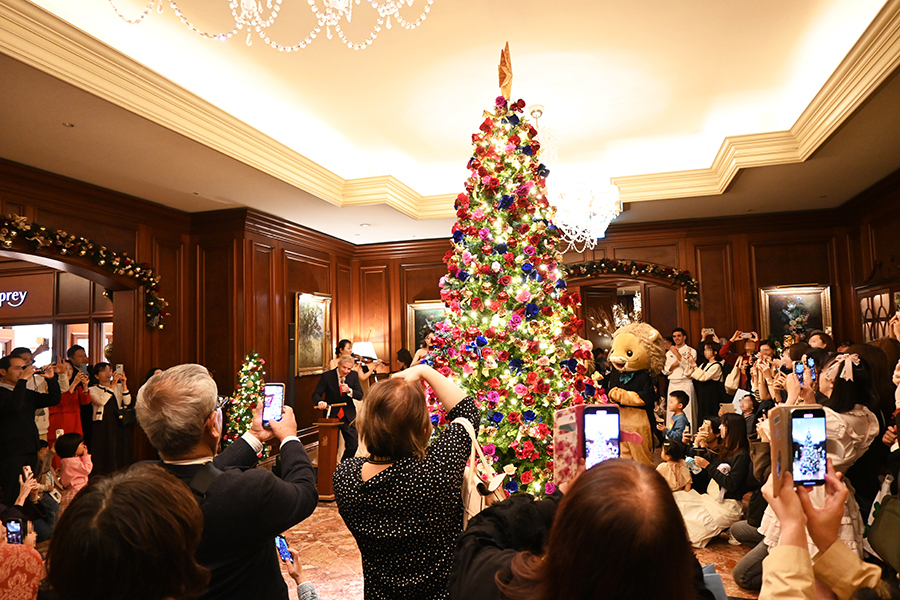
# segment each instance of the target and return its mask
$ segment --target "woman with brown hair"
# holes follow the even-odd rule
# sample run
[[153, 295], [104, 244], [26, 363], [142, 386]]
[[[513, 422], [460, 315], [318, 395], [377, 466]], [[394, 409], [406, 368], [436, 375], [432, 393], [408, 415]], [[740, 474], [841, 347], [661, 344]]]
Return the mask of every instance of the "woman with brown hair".
[[47, 560], [48, 578], [59, 600], [179, 600], [199, 597], [205, 591], [210, 572], [197, 563], [194, 557], [203, 527], [203, 517], [198, 504], [190, 490], [172, 475], [155, 465], [139, 464], [125, 471], [95, 481], [79, 492], [58, 522], [51, 539]]
[[741, 519], [742, 510], [742, 497], [748, 490], [748, 478], [752, 469], [745, 421], [743, 417], [735, 413], [726, 413], [721, 417], [720, 434], [722, 440], [718, 456], [711, 461], [699, 456], [694, 458], [694, 463], [704, 469], [711, 479], [705, 493], [701, 494], [695, 490], [674, 492], [674, 496], [683, 517], [691, 543], [696, 547], [704, 547], [714, 537]]
[[[461, 490], [464, 470], [471, 448], [471, 439], [463, 425], [451, 422], [458, 417], [467, 418], [477, 430], [480, 423], [480, 413], [473, 399], [448, 379], [427, 365], [417, 365], [394, 375], [392, 379], [374, 384], [364, 397], [358, 420], [359, 434], [371, 455], [343, 460], [334, 472], [334, 491], [339, 511], [361, 550], [366, 599], [423, 600], [448, 597], [446, 586], [452, 564], [454, 546], [463, 521]], [[430, 385], [447, 414], [449, 424], [429, 446], [432, 424], [420, 380]]]
[[635, 598], [646, 600], [688, 599], [697, 597], [695, 582], [699, 568], [691, 550], [677, 506], [665, 480], [650, 467], [628, 459], [607, 460], [585, 472], [563, 494], [559, 492], [538, 503], [529, 495], [514, 496], [487, 509], [472, 519], [459, 541], [453, 575], [450, 582], [451, 597], [457, 599], [585, 600]]

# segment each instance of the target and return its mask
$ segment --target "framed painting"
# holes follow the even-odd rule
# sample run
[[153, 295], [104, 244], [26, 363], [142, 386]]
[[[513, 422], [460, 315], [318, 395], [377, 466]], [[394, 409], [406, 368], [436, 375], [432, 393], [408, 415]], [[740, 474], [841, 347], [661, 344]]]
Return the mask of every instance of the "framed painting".
[[318, 294], [307, 294], [297, 293], [295, 300], [295, 347], [296, 376], [319, 374], [327, 370], [330, 360], [331, 333], [330, 328], [330, 312], [332, 299], [330, 295]]
[[773, 287], [760, 289], [761, 333], [766, 338], [781, 342], [787, 336], [792, 336], [796, 340], [806, 340], [813, 330], [832, 330], [832, 318], [830, 296], [830, 286], [798, 286], [796, 287]]
[[444, 319], [446, 308], [442, 301], [422, 301], [414, 303], [407, 304], [407, 348], [413, 356], [417, 349], [423, 346], [426, 333], [433, 330], [436, 323]]

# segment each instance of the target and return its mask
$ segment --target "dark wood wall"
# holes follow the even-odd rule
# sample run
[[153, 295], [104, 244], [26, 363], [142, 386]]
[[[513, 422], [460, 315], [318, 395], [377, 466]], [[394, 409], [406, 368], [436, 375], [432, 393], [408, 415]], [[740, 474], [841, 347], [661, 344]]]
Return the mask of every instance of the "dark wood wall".
[[[192, 215], [11, 163], [0, 161], [0, 208], [5, 213], [20, 214], [43, 225], [87, 237], [154, 265], [162, 278], [161, 293], [171, 304], [165, 330], [150, 330], [144, 325], [143, 292], [120, 285], [114, 296], [115, 360], [135, 374], [192, 360], [211, 368], [223, 395], [232, 392], [242, 357], [252, 348], [264, 356], [269, 381], [288, 381], [293, 372], [288, 360], [288, 325], [293, 319], [295, 292], [322, 293], [332, 295], [332, 339], [372, 340], [380, 357], [393, 361], [396, 351], [406, 346], [406, 307], [410, 302], [439, 299], [439, 280], [446, 270], [441, 258], [450, 247], [448, 239], [357, 246], [253, 210], [237, 209]], [[688, 270], [700, 280], [701, 309], [688, 311], [679, 291], [652, 281], [646, 289], [652, 309], [651, 321], [663, 329], [678, 323], [696, 337], [703, 326], [728, 335], [736, 329], [759, 330], [758, 287], [812, 283], [831, 284], [835, 335], [859, 339], [861, 327], [857, 289], [900, 282], [900, 175], [893, 175], [839, 209], [695, 221], [614, 225], [594, 250], [583, 255], [567, 254], [566, 263], [608, 257], [652, 262]], [[295, 379], [295, 401], [301, 426], [310, 424], [316, 417], [310, 399], [317, 375]], [[574, 288], [602, 283], [603, 279], [572, 281]]]

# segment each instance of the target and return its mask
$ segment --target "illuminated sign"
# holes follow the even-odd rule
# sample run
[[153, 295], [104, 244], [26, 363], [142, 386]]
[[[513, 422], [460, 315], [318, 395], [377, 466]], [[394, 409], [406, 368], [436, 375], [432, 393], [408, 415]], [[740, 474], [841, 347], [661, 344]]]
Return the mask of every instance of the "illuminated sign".
[[0, 293], [0, 308], [6, 303], [7, 306], [14, 307], [20, 307], [24, 302], [28, 293], [27, 291], [5, 291]]

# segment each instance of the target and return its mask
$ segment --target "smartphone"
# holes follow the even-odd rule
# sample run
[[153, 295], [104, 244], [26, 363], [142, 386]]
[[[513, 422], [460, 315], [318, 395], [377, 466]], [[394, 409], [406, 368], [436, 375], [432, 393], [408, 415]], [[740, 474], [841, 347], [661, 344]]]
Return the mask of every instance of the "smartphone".
[[7, 533], [7, 543], [20, 545], [24, 543], [24, 539], [26, 535], [26, 530], [25, 523], [22, 519], [16, 518], [12, 518], [4, 521]]
[[692, 423], [688, 422], [685, 427], [685, 433], [686, 433], [690, 435], [691, 433], [691, 424]]
[[55, 439], [59, 439], [65, 433], [64, 429], [56, 429], [55, 432]]
[[801, 361], [794, 364], [794, 371], [798, 379], [801, 386], [804, 385], [804, 365]]
[[124, 372], [124, 368], [123, 364], [116, 364], [115, 371], [115, 373], [121, 374]]
[[715, 335], [715, 330], [712, 328], [703, 328], [701, 332], [703, 336], [708, 335]]
[[283, 414], [285, 388], [284, 384], [278, 383], [267, 383], [264, 387], [264, 403], [262, 415], [262, 423], [264, 427], [268, 427], [268, 423], [273, 420], [280, 421]]
[[292, 555], [290, 553], [288, 545], [284, 536], [282, 535], [277, 535], [275, 538], [275, 544], [282, 562], [294, 562]]
[[824, 485], [826, 469], [826, 418], [824, 408], [796, 408], [791, 413], [792, 472], [795, 485], [802, 486]]
[[741, 336], [742, 339], [752, 339], [752, 333], [742, 333]]
[[726, 413], [736, 413], [737, 411], [732, 401], [728, 403], [720, 403], [720, 408], [721, 412]]
[[806, 363], [810, 373], [811, 382], [815, 382], [817, 377], [816, 373], [815, 364], [815, 359], [807, 357], [806, 359]]
[[25, 480], [31, 479], [33, 477], [33, 473], [32, 468], [30, 465], [26, 465], [22, 467], [23, 475]]
[[584, 408], [583, 417], [583, 423], [584, 441], [583, 454], [585, 461], [585, 468], [589, 469], [602, 461], [620, 457], [620, 418], [618, 406], [614, 405], [591, 405]]

